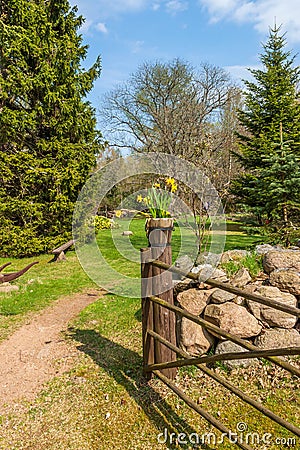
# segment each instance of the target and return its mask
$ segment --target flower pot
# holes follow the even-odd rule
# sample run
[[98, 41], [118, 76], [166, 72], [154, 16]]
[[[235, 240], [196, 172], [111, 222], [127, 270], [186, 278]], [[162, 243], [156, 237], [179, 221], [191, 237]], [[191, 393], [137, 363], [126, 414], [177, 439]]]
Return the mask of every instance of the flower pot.
[[162, 248], [167, 247], [171, 245], [171, 241], [172, 233], [174, 225], [174, 218], [147, 218], [145, 226], [146, 232], [149, 244], [149, 247], [156, 248]]

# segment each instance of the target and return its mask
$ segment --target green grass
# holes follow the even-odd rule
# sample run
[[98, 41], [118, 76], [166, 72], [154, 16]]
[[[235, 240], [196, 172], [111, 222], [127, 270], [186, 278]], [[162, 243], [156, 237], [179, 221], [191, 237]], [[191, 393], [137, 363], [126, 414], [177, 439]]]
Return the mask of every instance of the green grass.
[[238, 261], [231, 261], [221, 264], [220, 267], [224, 269], [229, 277], [234, 275], [243, 267], [248, 270], [251, 277], [254, 278], [263, 271], [262, 257], [258, 256], [254, 253], [252, 253]]
[[[0, 448], [6, 449], [73, 450], [146, 450], [189, 449], [187, 445], [164, 445], [158, 443], [157, 436], [167, 428], [168, 432], [204, 434], [214, 430], [208, 423], [189, 408], [155, 378], [148, 383], [142, 378], [141, 311], [139, 298], [123, 297], [108, 293], [83, 310], [70, 324], [65, 336], [79, 351], [73, 370], [51, 381], [34, 401], [17, 403], [8, 415], [0, 417]], [[73, 293], [94, 285], [81, 268], [74, 253], [68, 252], [67, 261], [57, 264], [49, 264], [50, 255], [38, 257], [40, 263], [14, 283], [20, 286], [20, 292], [2, 296], [0, 302], [0, 327], [2, 335], [7, 334], [5, 324], [43, 308], [59, 297]], [[245, 422], [249, 430], [258, 432], [262, 436], [265, 431], [286, 439], [292, 434], [277, 426], [193, 367], [181, 369], [176, 382], [202, 407], [207, 410], [235, 433], [238, 422]], [[236, 384], [251, 396], [262, 401], [275, 412], [294, 423], [299, 422], [299, 391], [296, 379], [269, 365], [262, 365], [258, 371], [237, 370], [227, 374], [219, 368], [220, 374]], [[123, 222], [124, 229], [130, 228], [134, 233], [131, 238], [119, 237], [123, 229], [115, 230], [115, 242], [109, 230], [101, 231], [97, 237], [102, 252], [115, 268], [130, 276], [140, 276], [139, 249], [147, 245], [144, 229], [144, 221]], [[253, 247], [257, 238], [246, 236], [234, 223], [227, 236], [226, 249]], [[176, 227], [173, 237], [173, 255], [178, 254], [182, 242]], [[131, 242], [133, 258], [129, 260], [120, 254], [117, 246], [125, 244], [125, 256]], [[24, 260], [13, 260], [13, 269], [19, 269], [35, 258]], [[229, 450], [237, 448], [226, 441], [221, 445], [212, 448]], [[250, 258], [247, 264], [254, 270], [256, 263]], [[279, 445], [272, 444], [267, 449], [277, 450]], [[195, 245], [192, 235], [188, 245]], [[264, 388], [258, 381], [263, 380]], [[252, 446], [258, 450], [262, 446]]]
[[[107, 260], [111, 263], [114, 268], [120, 268], [121, 273], [124, 269], [126, 274], [139, 273], [139, 249], [148, 246], [144, 225], [145, 220], [128, 220], [124, 219], [118, 221], [120, 228], [115, 230], [102, 230], [98, 235], [97, 241], [100, 249]], [[197, 240], [194, 232], [191, 227], [187, 227], [180, 223], [179, 225], [175, 222], [174, 230], [172, 236], [172, 250], [173, 262], [180, 254], [186, 254], [192, 257], [197, 255]], [[226, 226], [226, 233], [224, 241], [225, 246], [223, 251], [234, 249], [253, 249], [255, 245], [261, 241], [261, 236], [248, 236], [240, 227], [242, 225], [237, 222], [227, 221]], [[221, 224], [219, 227], [215, 225], [212, 240], [212, 249], [206, 249], [212, 252], [218, 249], [223, 240], [218, 238], [224, 234], [223, 229], [225, 225]], [[127, 237], [121, 236], [122, 230], [129, 230], [133, 232], [133, 236]], [[129, 261], [121, 255], [119, 250], [123, 251], [127, 258], [133, 258]]]
[[[119, 219], [120, 228], [113, 230], [102, 230], [97, 237], [97, 242], [101, 251], [107, 260], [111, 263], [113, 267], [121, 269], [121, 272], [125, 268], [126, 274], [133, 272], [139, 273], [140, 267], [140, 257], [139, 253], [140, 249], [148, 246], [145, 230], [145, 219], [133, 220]], [[176, 222], [172, 236], [172, 247], [173, 261], [184, 250], [186, 254], [192, 255], [196, 253], [197, 245], [196, 237], [193, 231], [188, 227], [179, 227]], [[127, 237], [121, 235], [123, 230], [129, 230], [133, 232], [133, 236]], [[126, 257], [122, 256], [122, 252]]]
[[235, 221], [228, 220], [226, 223], [226, 238], [225, 251], [229, 250], [236, 249], [252, 250], [256, 245], [261, 244], [263, 240], [262, 236], [258, 235], [248, 235], [244, 229], [244, 225], [239, 222]]

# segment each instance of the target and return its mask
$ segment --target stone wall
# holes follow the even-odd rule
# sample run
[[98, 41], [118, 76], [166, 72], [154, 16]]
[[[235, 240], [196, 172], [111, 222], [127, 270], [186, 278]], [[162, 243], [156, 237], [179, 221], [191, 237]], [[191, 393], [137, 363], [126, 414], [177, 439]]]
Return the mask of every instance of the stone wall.
[[[176, 303], [184, 309], [193, 314], [201, 317], [230, 333], [254, 343], [257, 347], [264, 349], [300, 346], [300, 322], [296, 317], [281, 311], [215, 288], [203, 283], [197, 283], [186, 279], [176, 282], [174, 289]], [[285, 249], [265, 245], [256, 247], [256, 253], [262, 257], [264, 271], [253, 280], [245, 268], [240, 269], [235, 276], [230, 279], [223, 270], [205, 264], [192, 268], [193, 272], [204, 274], [208, 273], [210, 277], [223, 282], [227, 282], [246, 291], [264, 296], [294, 307], [300, 307], [300, 249]], [[213, 349], [217, 353], [246, 351], [245, 349], [232, 342], [220, 339], [193, 322], [185, 318], [178, 318], [177, 329], [178, 346], [194, 356], [205, 355]], [[235, 250], [223, 253], [220, 262], [236, 261], [245, 257], [245, 251]], [[257, 364], [257, 360], [231, 360], [223, 364], [231, 368], [240, 365]], [[184, 261], [186, 270], [187, 257]]]

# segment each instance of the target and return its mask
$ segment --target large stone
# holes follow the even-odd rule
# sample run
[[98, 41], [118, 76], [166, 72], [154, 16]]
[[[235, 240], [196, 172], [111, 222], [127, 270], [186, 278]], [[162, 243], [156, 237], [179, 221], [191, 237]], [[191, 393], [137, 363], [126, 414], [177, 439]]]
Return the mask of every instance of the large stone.
[[231, 284], [236, 287], [243, 287], [247, 285], [247, 284], [251, 282], [251, 277], [247, 269], [242, 267], [235, 275], [232, 279], [230, 283]]
[[263, 265], [264, 269], [268, 274], [277, 269], [292, 269], [300, 272], [300, 251], [294, 250], [284, 250], [280, 251], [271, 251], [265, 254], [263, 260]]
[[[258, 284], [251, 283], [245, 286], [244, 285], [243, 291], [244, 291], [251, 294], [255, 293], [256, 290], [258, 286]], [[239, 305], [247, 307], [247, 299], [241, 296], [237, 296], [234, 300], [233, 298], [233, 302]]]
[[273, 246], [269, 244], [260, 244], [262, 245], [257, 245], [255, 248], [255, 253], [260, 256], [263, 255], [264, 255], [270, 251], [275, 250], [280, 251], [283, 249], [279, 246]]
[[235, 304], [243, 306], [247, 306], [246, 299], [244, 297], [238, 296], [236, 297], [232, 300]]
[[187, 255], [183, 255], [178, 258], [177, 259], [175, 263], [175, 267], [180, 268], [178, 269], [182, 270], [187, 273], [188, 272], [193, 268], [194, 264], [193, 260]]
[[221, 256], [223, 255], [208, 252], [207, 254], [203, 254], [197, 259], [197, 263], [200, 264], [208, 264], [214, 266], [212, 267], [216, 267], [220, 262]]
[[236, 298], [236, 294], [233, 294], [229, 292], [225, 291], [221, 289], [215, 289], [212, 294], [211, 297], [211, 302], [217, 304], [221, 304], [230, 301], [234, 300]]
[[8, 282], [6, 282], [1, 284], [0, 285], [0, 293], [8, 293], [19, 290], [19, 287], [16, 285], [12, 285]]
[[300, 272], [290, 269], [277, 269], [272, 271], [269, 279], [272, 286], [278, 287], [281, 291], [288, 292], [294, 295], [300, 295]]
[[122, 232], [122, 236], [129, 236], [133, 235], [133, 232], [129, 230], [126, 230]]
[[216, 281], [227, 282], [228, 278], [226, 274], [223, 270], [219, 269], [216, 268], [209, 264], [204, 264], [194, 267], [192, 270], [193, 273], [199, 274], [199, 277], [201, 281], [205, 281], [209, 278], [215, 279]]
[[[228, 340], [224, 341], [222, 341], [218, 343], [217, 348], [216, 346], [215, 354], [233, 353], [242, 352], [247, 352], [247, 350], [239, 345], [235, 343]], [[230, 360], [222, 361], [222, 364], [227, 367], [231, 369], [235, 368], [240, 366], [247, 367], [253, 366], [258, 364], [258, 359], [252, 358], [250, 359], [242, 359]]]
[[251, 283], [246, 286], [245, 287], [243, 290], [248, 293], [252, 294], [255, 293], [255, 292], [261, 284], [256, 282], [252, 283]]
[[264, 331], [261, 335], [256, 338], [254, 343], [260, 348], [265, 349], [283, 348], [290, 347], [300, 347], [300, 336], [299, 332], [295, 329], [274, 328], [272, 329], [268, 329]]
[[258, 335], [261, 331], [262, 327], [259, 323], [258, 320], [243, 307], [230, 302], [218, 305], [216, 304], [211, 304], [207, 306], [204, 312], [204, 318], [225, 331], [242, 338], [249, 338]]
[[184, 280], [179, 280], [173, 279], [173, 284], [174, 294], [175, 298], [181, 292], [187, 290], [191, 288], [198, 287], [199, 285], [199, 283], [193, 280], [186, 278], [182, 279]]
[[196, 262], [195, 266], [204, 265], [209, 265], [215, 267], [217, 267], [221, 261], [222, 253], [216, 254], [217, 253], [206, 252], [202, 252], [204, 253], [200, 253], [196, 259]]
[[249, 252], [245, 250], [233, 249], [235, 250], [229, 250], [223, 253], [221, 259], [221, 263], [227, 263], [231, 261], [239, 261], [249, 255]]
[[[295, 326], [297, 319], [296, 317], [284, 312], [259, 303], [255, 302], [251, 300], [247, 300], [248, 307], [254, 316], [259, 320], [271, 327], [291, 328]], [[284, 304], [288, 306], [297, 307], [297, 300], [295, 296], [289, 293], [281, 292], [277, 287], [269, 286], [258, 286], [255, 293], [268, 298]]]
[[181, 292], [177, 296], [177, 300], [181, 307], [192, 314], [196, 315], [200, 315], [207, 305], [212, 291], [205, 290], [201, 290], [196, 288], [192, 288]]
[[201, 326], [183, 317], [180, 324], [179, 347], [181, 348], [190, 354], [196, 356], [196, 355], [200, 356], [208, 351], [214, 342], [214, 337]]
[[184, 272], [185, 275], [177, 273], [173, 272], [172, 275], [173, 281], [179, 281], [185, 278], [183, 277], [191, 270], [194, 265], [194, 263], [191, 258], [187, 255], [183, 255], [178, 258], [175, 262], [174, 266]]

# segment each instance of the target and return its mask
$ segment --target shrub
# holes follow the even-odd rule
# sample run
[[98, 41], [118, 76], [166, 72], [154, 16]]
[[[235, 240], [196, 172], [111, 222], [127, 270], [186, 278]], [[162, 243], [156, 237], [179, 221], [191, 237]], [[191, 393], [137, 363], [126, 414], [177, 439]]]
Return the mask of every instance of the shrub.
[[103, 216], [98, 216], [97, 214], [94, 219], [94, 223], [95, 231], [97, 232], [101, 230], [114, 228], [118, 228], [120, 226], [112, 219], [110, 219]]
[[9, 227], [5, 227], [0, 228], [0, 237], [1, 247], [0, 256], [13, 258], [20, 257], [27, 257], [44, 253], [62, 244], [71, 239], [71, 233], [66, 232], [56, 236], [39, 236], [33, 228], [24, 228], [16, 226]]

